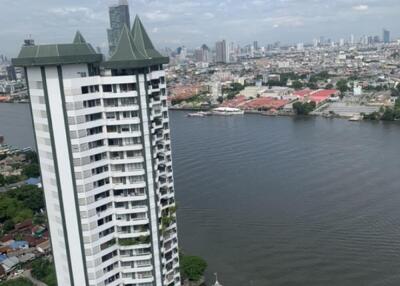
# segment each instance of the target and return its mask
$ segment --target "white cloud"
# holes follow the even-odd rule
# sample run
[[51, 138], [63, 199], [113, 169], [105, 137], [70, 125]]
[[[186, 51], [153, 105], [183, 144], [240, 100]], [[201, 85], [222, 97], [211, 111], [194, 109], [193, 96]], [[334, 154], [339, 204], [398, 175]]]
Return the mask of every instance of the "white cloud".
[[352, 10], [359, 11], [365, 11], [369, 9], [369, 6], [367, 5], [359, 5], [351, 7], [354, 9]]
[[151, 21], [155, 21], [153, 22], [160, 21], [165, 21], [171, 18], [171, 15], [167, 13], [165, 13], [160, 10], [155, 10], [155, 11], [144, 13], [145, 17]]
[[209, 12], [206, 12], [203, 14], [205, 18], [210, 19], [214, 18], [216, 16], [214, 14]]
[[303, 18], [295, 16], [282, 16], [280, 17], [274, 17], [266, 18], [262, 21], [269, 23], [271, 23], [273, 28], [284, 27], [299, 27], [304, 26], [304, 23]]

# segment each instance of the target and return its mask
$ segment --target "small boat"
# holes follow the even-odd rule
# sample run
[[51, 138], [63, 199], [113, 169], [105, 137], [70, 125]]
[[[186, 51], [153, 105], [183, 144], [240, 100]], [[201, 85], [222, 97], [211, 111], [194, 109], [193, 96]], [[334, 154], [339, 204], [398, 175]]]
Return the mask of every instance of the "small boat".
[[223, 115], [227, 116], [234, 115], [243, 115], [244, 113], [244, 111], [236, 108], [224, 107], [221, 107], [213, 109], [212, 114], [217, 115]]
[[201, 112], [192, 113], [188, 113], [187, 116], [190, 117], [204, 117], [210, 115], [210, 114], [211, 113], [205, 112], [199, 111]]
[[357, 121], [360, 121], [364, 118], [360, 115], [354, 115], [348, 119], [350, 120], [348, 121], [355, 121], [353, 122]]

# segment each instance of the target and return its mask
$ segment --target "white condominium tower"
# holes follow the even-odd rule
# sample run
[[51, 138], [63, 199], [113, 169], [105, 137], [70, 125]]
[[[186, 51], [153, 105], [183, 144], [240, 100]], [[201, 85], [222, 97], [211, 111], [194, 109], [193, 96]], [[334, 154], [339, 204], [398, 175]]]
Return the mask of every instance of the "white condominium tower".
[[180, 286], [179, 261], [175, 203], [171, 156], [170, 131], [167, 104], [164, 64], [169, 60], [156, 51], [140, 20], [137, 16], [131, 31], [124, 25], [114, 54], [106, 62], [78, 32], [72, 44], [39, 45], [23, 47], [18, 57], [13, 60], [14, 65], [24, 67], [30, 95], [32, 116], [43, 181], [58, 286]]

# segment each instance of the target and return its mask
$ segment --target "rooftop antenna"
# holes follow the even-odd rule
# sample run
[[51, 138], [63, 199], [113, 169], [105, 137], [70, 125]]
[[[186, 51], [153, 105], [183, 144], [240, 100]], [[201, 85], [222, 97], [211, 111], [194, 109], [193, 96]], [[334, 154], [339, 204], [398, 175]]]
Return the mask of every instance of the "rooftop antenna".
[[215, 273], [214, 274], [216, 278], [216, 281], [214, 285], [212, 286], [222, 286], [218, 281], [218, 275], [219, 274]]

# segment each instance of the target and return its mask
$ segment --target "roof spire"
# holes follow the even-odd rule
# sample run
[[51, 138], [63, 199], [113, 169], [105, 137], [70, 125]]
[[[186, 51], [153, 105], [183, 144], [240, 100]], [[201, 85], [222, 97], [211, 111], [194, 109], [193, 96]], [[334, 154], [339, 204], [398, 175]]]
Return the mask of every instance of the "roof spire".
[[219, 274], [215, 273], [214, 274], [216, 278], [216, 280], [215, 284], [212, 285], [214, 286], [222, 286], [218, 281], [218, 275]]
[[116, 49], [107, 62], [103, 63], [103, 66], [107, 68], [132, 68], [147, 67], [155, 65], [165, 64], [169, 62], [169, 58], [163, 56], [155, 50], [153, 45], [144, 28], [138, 16], [136, 18], [131, 32], [126, 25], [123, 26], [119, 40]]
[[146, 56], [142, 54], [140, 50], [135, 46], [134, 41], [126, 24], [125, 24], [122, 29], [118, 44], [113, 54], [110, 59], [110, 61], [124, 61], [141, 60], [146, 58]]
[[162, 56], [159, 52], [155, 50], [154, 46], [143, 25], [138, 15], [136, 15], [133, 26], [131, 32], [132, 35], [135, 42], [135, 44], [138, 48], [142, 52], [150, 58], [155, 58], [162, 57]]
[[86, 43], [85, 39], [84, 38], [80, 32], [79, 30], [78, 30], [75, 35], [73, 42], [75, 44], [81, 44]]

